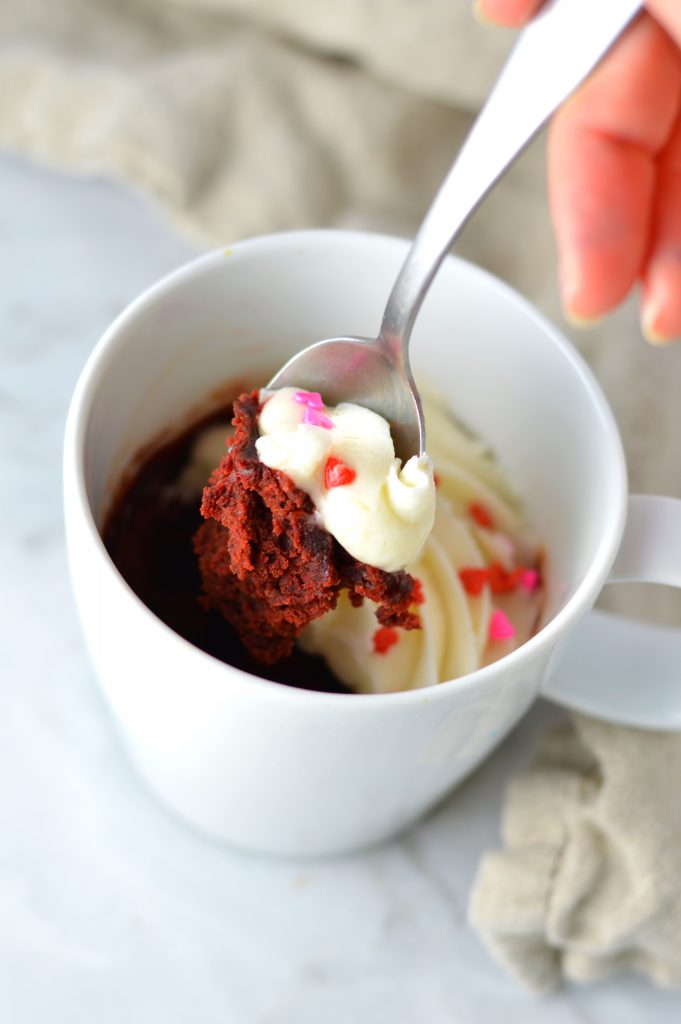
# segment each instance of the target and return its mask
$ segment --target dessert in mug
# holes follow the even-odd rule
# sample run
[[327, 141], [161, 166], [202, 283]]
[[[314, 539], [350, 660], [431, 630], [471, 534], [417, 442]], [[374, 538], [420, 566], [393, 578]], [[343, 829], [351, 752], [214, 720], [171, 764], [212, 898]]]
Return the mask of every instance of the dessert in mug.
[[[198, 425], [144, 463], [116, 502], [105, 528], [105, 543], [123, 575], [147, 604], [175, 629], [211, 653], [249, 671], [288, 683], [354, 692], [384, 692], [428, 686], [464, 674], [513, 650], [535, 632], [541, 605], [540, 550], [526, 529], [518, 500], [487, 448], [461, 428], [435, 398], [425, 403], [431, 459], [414, 457], [402, 467], [395, 456], [388, 424], [377, 414], [347, 402], [330, 409], [316, 393], [284, 389], [243, 395], [235, 403], [235, 432], [227, 439], [217, 416]], [[187, 549], [193, 535], [201, 576], [201, 608], [198, 599], [198, 572], [191, 573]], [[183, 590], [171, 581], [173, 552], [181, 551]], [[206, 521], [195, 530], [202, 486], [213, 468], [201, 505]], [[233, 633], [223, 614], [241, 636], [242, 650]], [[140, 557], [149, 561], [148, 571], [135, 564]]]

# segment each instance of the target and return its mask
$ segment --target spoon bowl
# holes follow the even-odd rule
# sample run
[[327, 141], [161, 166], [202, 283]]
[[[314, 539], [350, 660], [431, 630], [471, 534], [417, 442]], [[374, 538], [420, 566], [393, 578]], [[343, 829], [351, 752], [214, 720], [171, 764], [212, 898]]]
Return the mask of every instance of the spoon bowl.
[[269, 389], [293, 387], [320, 392], [329, 406], [351, 401], [376, 412], [388, 420], [397, 456], [405, 462], [415, 453], [421, 455], [425, 453], [425, 431], [421, 402], [409, 367], [401, 366], [399, 348], [391, 350], [390, 345], [382, 339], [355, 337], [338, 337], [317, 342], [292, 357], [267, 385]]

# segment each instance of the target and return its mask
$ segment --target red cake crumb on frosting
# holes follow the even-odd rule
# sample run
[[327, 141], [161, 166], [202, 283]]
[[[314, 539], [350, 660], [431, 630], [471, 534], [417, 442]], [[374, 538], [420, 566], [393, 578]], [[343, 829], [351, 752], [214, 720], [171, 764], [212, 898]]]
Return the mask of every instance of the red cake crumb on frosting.
[[376, 615], [381, 627], [420, 628], [420, 619], [410, 608], [414, 601], [414, 579], [405, 572], [386, 572], [353, 559], [318, 522], [312, 500], [285, 474], [259, 461], [255, 445], [260, 404], [258, 390], [242, 395], [234, 404], [234, 433], [229, 450], [211, 476], [203, 494], [201, 512], [205, 520], [193, 538], [202, 580], [204, 606], [218, 610], [236, 629], [249, 652], [261, 662], [271, 664], [292, 652], [294, 640], [308, 623], [335, 607], [341, 590], [347, 589], [352, 604], [358, 607], [366, 596], [379, 605]]

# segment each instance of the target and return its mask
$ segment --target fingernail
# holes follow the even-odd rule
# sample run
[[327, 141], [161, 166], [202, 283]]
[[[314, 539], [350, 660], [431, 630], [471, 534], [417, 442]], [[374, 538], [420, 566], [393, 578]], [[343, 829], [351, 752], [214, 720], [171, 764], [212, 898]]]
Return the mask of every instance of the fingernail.
[[574, 327], [582, 330], [592, 328], [600, 324], [603, 319], [603, 316], [585, 317], [580, 315], [568, 308], [564, 306], [564, 314], [569, 323]]
[[581, 329], [592, 328], [602, 320], [602, 315], [585, 315], [578, 311], [579, 301], [582, 291], [582, 282], [581, 269], [578, 261], [565, 256], [561, 259], [559, 271], [560, 275], [561, 295], [564, 314], [569, 323], [574, 327]]
[[644, 320], [642, 322], [642, 332], [647, 342], [652, 345], [662, 347], [673, 343], [679, 339], [675, 336], [666, 336], [658, 332]]
[[657, 346], [663, 346], [676, 341], [676, 336], [663, 332], [660, 328], [660, 321], [665, 313], [666, 301], [665, 289], [658, 286], [652, 285], [642, 302], [641, 326], [644, 337], [651, 344]]

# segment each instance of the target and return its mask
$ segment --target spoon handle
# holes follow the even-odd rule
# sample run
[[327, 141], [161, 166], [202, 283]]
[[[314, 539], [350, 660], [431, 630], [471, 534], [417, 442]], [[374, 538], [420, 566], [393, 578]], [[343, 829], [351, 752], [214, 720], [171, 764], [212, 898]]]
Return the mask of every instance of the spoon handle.
[[423, 221], [389, 297], [379, 337], [381, 343], [389, 348], [393, 357], [408, 365], [407, 350], [412, 327], [427, 291], [449, 247], [482, 199], [551, 115], [589, 73], [642, 6], [639, 0], [552, 0], [522, 32], [497, 81]]

